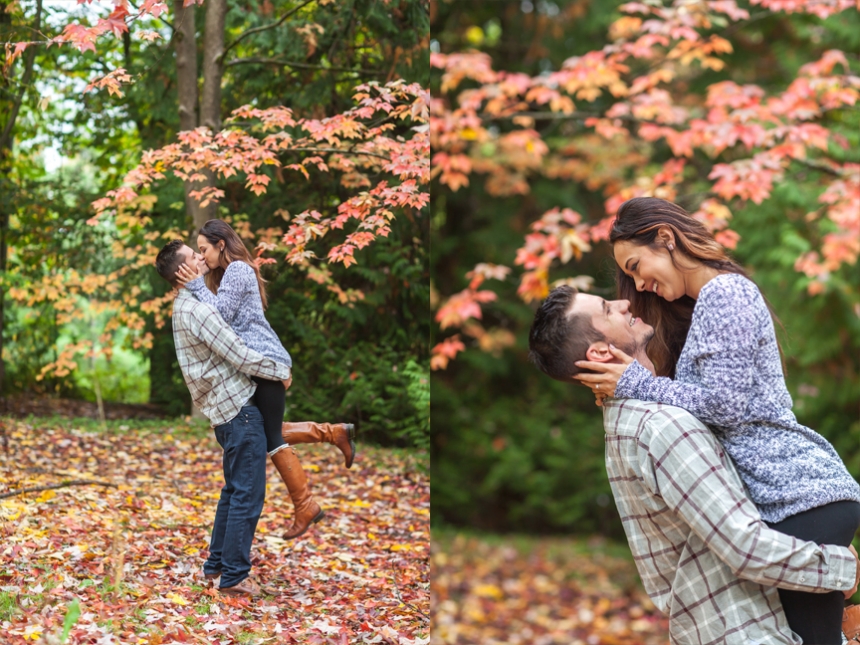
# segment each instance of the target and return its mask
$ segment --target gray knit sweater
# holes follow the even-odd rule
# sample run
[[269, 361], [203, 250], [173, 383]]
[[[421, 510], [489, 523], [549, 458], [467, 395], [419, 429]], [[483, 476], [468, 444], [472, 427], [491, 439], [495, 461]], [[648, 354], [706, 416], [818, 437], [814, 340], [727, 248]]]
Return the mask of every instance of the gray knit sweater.
[[628, 366], [617, 383], [615, 396], [665, 403], [686, 409], [710, 427], [734, 462], [764, 520], [773, 523], [804, 511], [837, 501], [848, 500], [860, 501], [860, 489], [829, 442], [816, 432], [798, 423], [791, 409], [792, 401], [785, 384], [772, 320], [762, 295], [752, 282], [737, 274], [721, 274], [708, 282], [700, 291], [686, 342], [677, 364], [675, 379], [654, 376], [636, 361]]
[[292, 367], [292, 360], [265, 317], [256, 276], [252, 267], [243, 261], [232, 261], [225, 270], [217, 295], [212, 293], [205, 284], [202, 276], [187, 283], [186, 287], [199, 300], [214, 306], [226, 322], [249, 348], [276, 362]]

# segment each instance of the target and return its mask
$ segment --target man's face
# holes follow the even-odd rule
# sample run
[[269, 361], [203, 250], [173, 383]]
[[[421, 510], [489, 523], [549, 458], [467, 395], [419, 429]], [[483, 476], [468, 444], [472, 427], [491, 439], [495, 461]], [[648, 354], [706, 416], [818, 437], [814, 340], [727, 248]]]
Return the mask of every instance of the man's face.
[[183, 262], [191, 268], [191, 269], [196, 271], [199, 264], [203, 261], [203, 257], [199, 253], [195, 253], [193, 249], [186, 245], [184, 245], [179, 249], [178, 254], [183, 257]]
[[596, 295], [580, 293], [574, 298], [573, 311], [580, 315], [590, 316], [594, 328], [605, 336], [606, 342], [611, 344], [631, 355], [643, 350], [654, 334], [653, 327], [632, 316], [629, 310], [629, 301], [625, 300], [607, 301]]

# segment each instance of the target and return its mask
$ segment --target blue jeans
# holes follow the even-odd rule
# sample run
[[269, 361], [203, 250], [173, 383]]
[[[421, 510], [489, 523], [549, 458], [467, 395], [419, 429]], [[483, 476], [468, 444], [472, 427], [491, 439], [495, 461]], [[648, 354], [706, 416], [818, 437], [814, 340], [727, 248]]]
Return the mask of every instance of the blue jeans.
[[204, 564], [204, 573], [221, 573], [220, 588], [232, 587], [247, 578], [251, 569], [250, 554], [251, 544], [262, 509], [265, 495], [267, 451], [262, 415], [255, 406], [249, 405], [242, 408], [237, 416], [230, 421], [214, 428], [216, 438], [223, 450], [223, 469], [225, 484], [221, 489], [210, 542], [210, 556]]

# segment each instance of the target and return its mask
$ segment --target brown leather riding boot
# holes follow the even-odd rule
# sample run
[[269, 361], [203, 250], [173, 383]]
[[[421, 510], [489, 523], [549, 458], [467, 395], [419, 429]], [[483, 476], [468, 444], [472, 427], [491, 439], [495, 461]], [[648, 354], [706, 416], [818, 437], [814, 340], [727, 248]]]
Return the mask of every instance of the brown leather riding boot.
[[344, 455], [346, 468], [351, 468], [356, 452], [356, 447], [354, 442], [355, 432], [353, 424], [336, 424], [309, 422], [282, 423], [282, 436], [285, 442], [292, 445], [303, 443], [318, 443], [325, 442], [337, 447]]
[[294, 450], [287, 446], [271, 455], [271, 459], [287, 487], [295, 509], [295, 515], [293, 523], [289, 530], [282, 536], [284, 540], [293, 539], [303, 534], [311, 524], [320, 521], [325, 514], [309, 492], [306, 475]]
[[842, 628], [844, 634], [846, 639], [851, 644], [860, 643], [860, 605], [851, 605], [844, 610]]

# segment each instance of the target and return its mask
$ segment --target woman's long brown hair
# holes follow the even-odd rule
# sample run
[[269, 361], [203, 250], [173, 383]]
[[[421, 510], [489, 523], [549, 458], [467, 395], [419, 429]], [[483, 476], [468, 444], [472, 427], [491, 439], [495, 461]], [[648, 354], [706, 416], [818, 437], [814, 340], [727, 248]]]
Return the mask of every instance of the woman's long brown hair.
[[[704, 225], [675, 203], [653, 197], [638, 197], [621, 204], [609, 236], [610, 244], [625, 241], [654, 249], [666, 249], [665, 245], [656, 239], [661, 226], [669, 228], [675, 236], [675, 250], [670, 253], [673, 265], [681, 271], [685, 269], [677, 264], [677, 253], [721, 272], [738, 274], [750, 279], [745, 270], [731, 258]], [[619, 299], [629, 299], [631, 313], [654, 327], [655, 333], [647, 348], [647, 354], [654, 364], [658, 376], [674, 378], [676, 365], [686, 341], [696, 301], [686, 295], [670, 303], [650, 291], [638, 291], [634, 281], [618, 266], [616, 276]], [[771, 316], [778, 325], [778, 320], [771, 310]]]
[[241, 261], [251, 266], [255, 273], [257, 280], [263, 308], [267, 309], [267, 299], [265, 285], [265, 281], [262, 277], [259, 268], [253, 261], [251, 255], [238, 235], [226, 222], [213, 218], [205, 223], [199, 232], [214, 248], [218, 248], [220, 242], [224, 241], [224, 247], [221, 251], [219, 266], [209, 271], [204, 278], [205, 284], [212, 292], [217, 294], [218, 289], [222, 280], [226, 266], [232, 261]]

